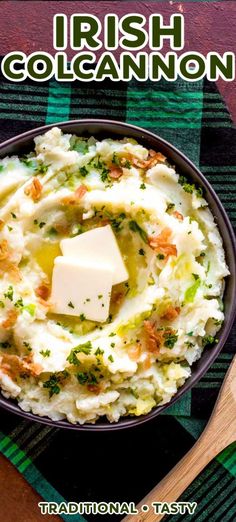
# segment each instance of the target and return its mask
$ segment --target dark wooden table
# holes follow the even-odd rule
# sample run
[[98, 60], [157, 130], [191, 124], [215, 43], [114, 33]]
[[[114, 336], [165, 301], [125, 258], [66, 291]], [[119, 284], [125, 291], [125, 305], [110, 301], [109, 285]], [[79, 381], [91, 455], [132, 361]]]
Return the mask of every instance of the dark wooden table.
[[0, 519], [6, 522], [42, 522], [42, 520], [59, 522], [62, 518], [52, 515], [41, 515], [38, 503], [43, 500], [26, 481], [23, 477], [6, 458], [0, 455], [0, 489], [1, 493], [0, 500]]
[[0, 489], [1, 493], [0, 500], [0, 519], [5, 522], [42, 522], [42, 520], [46, 522], [58, 522], [62, 520], [60, 517], [52, 515], [41, 515], [38, 503], [43, 500], [26, 481], [23, 477], [6, 458], [0, 455]]

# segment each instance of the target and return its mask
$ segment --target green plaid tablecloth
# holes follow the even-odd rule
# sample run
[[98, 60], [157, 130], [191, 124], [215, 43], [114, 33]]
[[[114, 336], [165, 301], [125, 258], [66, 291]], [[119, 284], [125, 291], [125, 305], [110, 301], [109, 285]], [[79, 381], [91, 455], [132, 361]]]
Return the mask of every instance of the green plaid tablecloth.
[[[164, 414], [150, 422], [137, 428], [111, 433], [76, 433], [26, 421], [1, 410], [0, 449], [40, 494], [46, 501], [139, 501], [176, 463], [191, 447], [203, 429], [210, 415], [223, 379], [234, 353], [235, 329], [221, 354], [208, 372], [196, 386]], [[0, 78], [0, 141], [4, 140], [29, 129], [48, 123], [56, 123], [63, 120], [90, 117], [97, 118], [101, 117], [129, 122], [151, 130], [171, 142], [191, 158], [207, 177], [219, 195], [233, 223], [236, 221], [236, 132], [227, 109], [215, 85], [205, 80], [197, 83], [185, 83], [181, 80], [174, 83], [163, 82], [154, 84], [149, 82], [112, 83], [108, 81], [101, 83], [81, 84], [77, 82], [60, 84], [53, 80], [46, 84], [37, 84], [28, 80], [22, 84], [14, 84]], [[185, 492], [181, 500], [197, 501], [198, 507], [193, 516], [185, 515], [184, 521], [212, 521], [227, 522], [236, 520], [236, 445], [232, 445], [213, 461]], [[121, 520], [119, 516], [88, 516], [87, 520]], [[83, 516], [65, 516], [63, 520], [84, 521]], [[174, 522], [181, 519], [181, 515], [166, 518]]]

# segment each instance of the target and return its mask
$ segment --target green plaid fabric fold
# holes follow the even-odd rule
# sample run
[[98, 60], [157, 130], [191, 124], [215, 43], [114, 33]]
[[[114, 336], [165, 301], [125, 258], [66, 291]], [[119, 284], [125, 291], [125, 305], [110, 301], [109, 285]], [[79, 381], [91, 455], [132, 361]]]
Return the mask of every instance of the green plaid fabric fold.
[[[175, 464], [190, 448], [203, 429], [210, 415], [225, 374], [235, 351], [234, 344], [236, 331], [234, 329], [223, 351], [207, 373], [193, 389], [156, 419], [140, 427], [113, 433], [74, 433], [26, 421], [1, 410], [0, 451], [10, 460], [46, 501], [139, 501]], [[236, 220], [235, 192], [236, 188], [236, 132], [227, 109], [215, 85], [205, 81], [187, 84], [181, 80], [175, 82], [141, 83], [134, 81], [118, 84], [107, 81], [98, 84], [60, 83], [53, 80], [46, 84], [36, 84], [28, 80], [23, 83], [13, 84], [0, 77], [0, 141], [4, 140], [29, 129], [48, 123], [57, 123], [64, 120], [82, 118], [105, 118], [124, 121], [149, 129], [171, 142], [197, 164], [218, 193], [234, 225]], [[188, 488], [180, 500], [198, 501], [198, 508], [193, 516], [184, 515], [184, 520], [225, 522], [236, 520], [236, 447], [235, 443], [218, 456]], [[73, 515], [73, 521], [80, 522], [84, 520], [83, 516]], [[176, 522], [182, 517], [177, 515], [166, 519]], [[64, 521], [72, 520], [70, 515], [62, 515]], [[94, 519], [93, 515], [88, 515], [87, 520]], [[108, 516], [117, 520], [122, 517]]]

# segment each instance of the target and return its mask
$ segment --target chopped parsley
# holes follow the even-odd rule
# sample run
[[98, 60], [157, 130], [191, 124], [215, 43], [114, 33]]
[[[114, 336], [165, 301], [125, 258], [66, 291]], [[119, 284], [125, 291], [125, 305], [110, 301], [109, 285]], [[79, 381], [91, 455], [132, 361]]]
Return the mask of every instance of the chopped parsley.
[[82, 386], [84, 384], [91, 385], [96, 385], [98, 382], [96, 375], [95, 375], [90, 371], [86, 372], [81, 372], [77, 373], [77, 378], [79, 382]]
[[5, 305], [3, 301], [0, 301], [0, 308], [5, 308]]
[[143, 190], [147, 188], [146, 187], [145, 183], [141, 183], [140, 187], [139, 188]]
[[109, 355], [108, 358], [109, 361], [113, 363], [114, 361], [114, 359], [112, 355]]
[[84, 314], [80, 314], [79, 319], [80, 317], [81, 322], [82, 321], [86, 320], [86, 318]]
[[20, 297], [14, 304], [15, 307], [20, 309], [24, 307], [24, 305], [22, 297]]
[[49, 395], [50, 399], [54, 394], [59, 394], [61, 390], [60, 385], [62, 382], [69, 374], [65, 369], [64, 371], [55, 373], [56, 374], [51, 374], [48, 380], [43, 383], [43, 387], [48, 389], [49, 391]]
[[75, 309], [73, 308], [75, 308], [72, 302], [71, 301], [68, 303], [68, 307]]
[[131, 165], [132, 166], [130, 161], [129, 160], [125, 160], [123, 164], [122, 162], [122, 167], [129, 169], [131, 169]]
[[103, 296], [104, 295], [100, 294], [98, 295], [98, 299], [101, 299]]
[[115, 347], [115, 343], [113, 342], [109, 345], [113, 348]]
[[68, 357], [67, 356], [67, 360], [70, 364], [79, 365], [80, 363], [80, 362], [76, 356], [76, 354], [81, 353], [86, 354], [84, 355], [89, 355], [92, 349], [92, 346], [91, 341], [87, 341], [86, 343], [78, 345], [72, 349]]
[[168, 211], [173, 209], [175, 206], [175, 204], [173, 203], [168, 203], [166, 210], [167, 213]]
[[164, 341], [164, 346], [170, 349], [172, 349], [177, 341], [178, 339], [178, 335], [174, 333], [170, 332], [166, 332], [165, 334], [164, 332], [165, 343]]
[[97, 356], [102, 355], [104, 354], [104, 350], [102, 350], [98, 347], [95, 352], [96, 357]]
[[156, 256], [158, 260], [162, 260], [165, 259], [165, 255], [161, 253], [158, 253], [160, 254], [156, 254], [158, 255]]
[[148, 243], [148, 236], [146, 232], [140, 227], [136, 221], [132, 220], [130, 221], [129, 222], [129, 226], [130, 230], [139, 234], [142, 240], [146, 243]]
[[93, 159], [91, 163], [93, 167], [100, 171], [101, 180], [104, 182], [109, 181], [110, 181], [109, 174], [110, 172], [106, 165], [102, 160], [101, 162], [99, 155], [98, 157]]
[[214, 323], [216, 326], [220, 326], [222, 324], [222, 320], [220, 320], [214, 319]]
[[107, 212], [105, 212], [106, 217], [108, 217], [110, 221], [112, 229], [115, 231], [119, 232], [122, 228], [122, 223], [123, 221], [126, 217], [125, 213], [120, 213], [118, 216], [114, 217], [113, 216], [111, 213]]
[[112, 158], [112, 164], [116, 166], [120, 167], [120, 161], [119, 157], [118, 157], [116, 152], [114, 152]]
[[204, 347], [208, 345], [211, 345], [217, 342], [219, 342], [217, 341], [219, 340], [211, 335], [207, 335], [202, 338], [202, 346]]
[[179, 176], [178, 182], [182, 187], [185, 192], [192, 194], [195, 192], [197, 197], [202, 197], [203, 195], [203, 190], [201, 187], [197, 187], [194, 183], [189, 183], [186, 177], [184, 176]]
[[198, 280], [200, 276], [198, 274], [192, 273], [192, 277], [193, 276], [195, 280]]
[[139, 250], [139, 255], [144, 256], [145, 255], [145, 251], [141, 248]]
[[87, 176], [89, 172], [87, 168], [84, 166], [83, 166], [79, 168], [79, 173], [80, 173], [82, 177], [86, 177]]
[[17, 217], [15, 213], [11, 212], [11, 215], [13, 219], [17, 219]]
[[13, 287], [11, 285], [7, 288], [9, 289], [4, 293], [4, 297], [10, 299], [8, 300], [13, 301], [13, 297], [14, 293]]
[[41, 229], [47, 224], [44, 222], [40, 222], [39, 224], [39, 228]]
[[23, 344], [25, 347], [29, 352], [32, 351], [32, 347], [31, 346], [28, 342], [24, 341]]
[[29, 157], [25, 156], [23, 156], [20, 160], [23, 164], [29, 168], [31, 168], [35, 169], [37, 167], [36, 164], [35, 160]]
[[37, 172], [41, 174], [46, 174], [48, 170], [49, 165], [46, 165], [42, 163], [40, 163], [36, 168]]
[[194, 344], [192, 342], [188, 341], [186, 341], [185, 344], [187, 347], [188, 348], [194, 347]]
[[39, 352], [44, 358], [45, 356], [45, 358], [50, 356], [51, 352], [49, 349], [45, 349], [47, 350], [42, 350]]
[[191, 331], [186, 334], [186, 335], [191, 336], [189, 337], [193, 336], [193, 331]]

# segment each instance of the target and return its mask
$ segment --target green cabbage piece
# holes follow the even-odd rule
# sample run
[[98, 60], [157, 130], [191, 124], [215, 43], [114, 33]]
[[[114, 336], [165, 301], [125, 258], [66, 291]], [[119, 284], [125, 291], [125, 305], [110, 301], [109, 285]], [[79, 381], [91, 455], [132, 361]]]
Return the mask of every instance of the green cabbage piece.
[[194, 284], [189, 287], [185, 292], [184, 299], [185, 303], [191, 303], [194, 301], [197, 291], [201, 284], [201, 282], [200, 278], [196, 280]]

